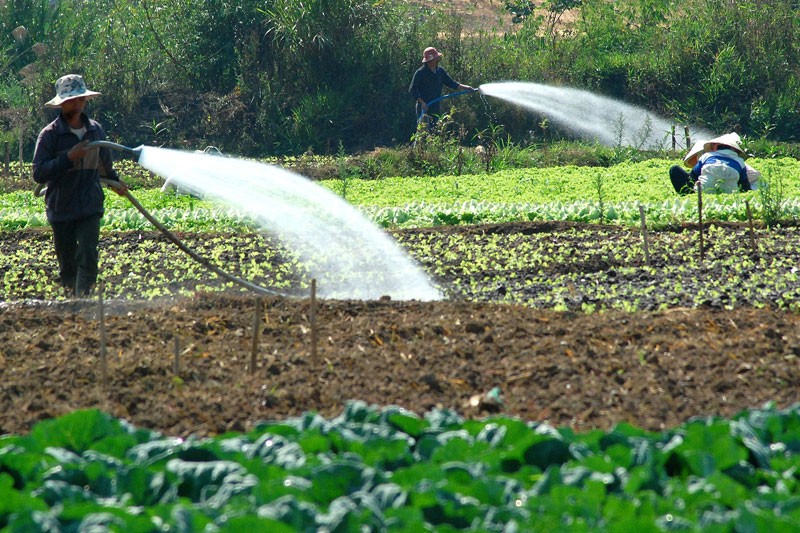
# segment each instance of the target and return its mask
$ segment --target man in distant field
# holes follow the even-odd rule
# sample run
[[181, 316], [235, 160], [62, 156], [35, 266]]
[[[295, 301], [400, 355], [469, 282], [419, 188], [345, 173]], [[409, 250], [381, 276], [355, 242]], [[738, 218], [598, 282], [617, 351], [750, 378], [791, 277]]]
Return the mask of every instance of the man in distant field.
[[87, 296], [96, 282], [98, 271], [98, 249], [101, 218], [104, 213], [104, 194], [99, 179], [103, 177], [120, 184], [114, 190], [124, 196], [126, 188], [113, 168], [109, 150], [86, 147], [88, 143], [107, 138], [102, 126], [84, 113], [87, 100], [102, 93], [88, 90], [82, 76], [70, 73], [58, 79], [55, 84], [56, 96], [44, 105], [49, 108], [60, 109], [59, 115], [38, 134], [33, 163], [33, 177], [39, 186], [46, 184], [45, 201], [47, 218], [52, 228], [54, 245], [60, 272], [60, 281], [69, 295]]
[[453, 80], [443, 67], [438, 66], [443, 55], [434, 47], [428, 47], [423, 51], [422, 65], [414, 74], [409, 89], [416, 102], [416, 115], [418, 119], [425, 115], [431, 118], [431, 125], [436, 121], [440, 113], [440, 102], [428, 103], [442, 96], [442, 87], [446, 86], [454, 90], [474, 90], [471, 86], [462, 84]]

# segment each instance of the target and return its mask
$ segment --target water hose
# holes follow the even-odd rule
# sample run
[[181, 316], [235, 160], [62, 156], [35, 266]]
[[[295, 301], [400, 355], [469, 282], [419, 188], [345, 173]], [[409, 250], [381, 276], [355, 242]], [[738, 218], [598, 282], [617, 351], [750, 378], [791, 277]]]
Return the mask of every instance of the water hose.
[[99, 140], [90, 142], [87, 144], [87, 148], [107, 148], [122, 152], [124, 158], [128, 158], [138, 163], [141, 153], [142, 147], [134, 149], [123, 145], [104, 140]]
[[453, 97], [458, 96], [469, 93], [475, 92], [479, 90], [478, 88], [472, 88], [474, 89], [469, 89], [451, 93], [446, 94], [438, 97], [426, 103], [429, 106], [442, 100]]
[[[156, 219], [131, 193], [126, 187], [120, 187], [120, 182], [105, 178], [100, 178], [99, 181], [123, 196], [155, 227], [169, 240], [198, 263], [225, 279], [257, 293], [264, 295], [283, 295], [280, 293], [260, 286], [235, 276], [221, 269], [185, 245], [179, 238]], [[115, 143], [103, 140], [88, 143], [86, 148], [109, 148], [123, 153], [123, 156], [138, 162], [141, 152], [141, 148], [134, 149]], [[34, 193], [39, 197], [43, 192], [38, 186]]]
[[[279, 295], [280, 293], [265, 288], [235, 276], [223, 270], [212, 263], [206, 258], [198, 254], [193, 250], [184, 244], [179, 238], [162, 224], [150, 213], [141, 204], [126, 187], [121, 194], [126, 197], [137, 210], [170, 241], [200, 264], [212, 271], [221, 277], [257, 293], [265, 295]], [[100, 182], [119, 192], [119, 182], [104, 178], [100, 178]]]
[[[428, 107], [442, 100], [474, 92], [479, 91], [479, 88], [472, 88], [474, 89], [469, 89], [455, 92], [446, 94], [438, 97], [426, 103]], [[418, 118], [418, 121], [422, 119], [422, 118], [427, 112], [423, 111]]]

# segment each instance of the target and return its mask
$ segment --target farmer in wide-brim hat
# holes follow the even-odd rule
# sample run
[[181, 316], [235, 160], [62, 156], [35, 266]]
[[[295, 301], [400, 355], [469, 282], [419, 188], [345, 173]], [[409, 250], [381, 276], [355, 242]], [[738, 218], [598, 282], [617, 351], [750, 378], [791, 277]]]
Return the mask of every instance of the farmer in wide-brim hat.
[[473, 90], [473, 87], [454, 81], [444, 69], [439, 64], [443, 56], [435, 47], [428, 47], [423, 51], [422, 66], [417, 69], [413, 76], [409, 90], [416, 103], [415, 109], [417, 118], [427, 115], [435, 122], [440, 113], [440, 102], [430, 103], [440, 97], [444, 85], [452, 89]]
[[125, 187], [113, 167], [110, 151], [87, 146], [90, 142], [107, 139], [101, 125], [84, 113], [87, 100], [101, 94], [88, 89], [82, 76], [75, 74], [68, 74], [58, 79], [55, 84], [56, 95], [44, 106], [61, 110], [58, 116], [41, 130], [37, 139], [33, 162], [33, 179], [40, 185], [46, 184], [45, 201], [47, 219], [52, 228], [54, 244], [59, 266], [60, 281], [69, 295], [85, 296], [89, 294], [96, 281], [98, 273], [98, 252], [100, 223], [104, 210], [104, 193], [100, 183], [101, 177], [120, 183], [114, 190], [124, 195]]
[[745, 163], [743, 158], [746, 154], [740, 145], [741, 141], [739, 135], [733, 132], [705, 141], [699, 141], [694, 144], [684, 158], [684, 164], [692, 170], [688, 172], [677, 165], [670, 168], [670, 178], [674, 188], [680, 194], [690, 194], [700, 186], [704, 192], [719, 193], [727, 193], [752, 190], [757, 188], [760, 173]]

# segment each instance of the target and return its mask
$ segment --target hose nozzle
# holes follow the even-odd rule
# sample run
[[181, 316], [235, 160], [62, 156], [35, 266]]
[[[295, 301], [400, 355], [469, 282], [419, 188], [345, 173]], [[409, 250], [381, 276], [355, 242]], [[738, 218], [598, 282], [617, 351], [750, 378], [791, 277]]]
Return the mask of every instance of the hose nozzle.
[[107, 148], [122, 152], [124, 158], [130, 159], [137, 163], [141, 155], [141, 148], [134, 149], [123, 145], [103, 140], [94, 141], [87, 144], [87, 148]]

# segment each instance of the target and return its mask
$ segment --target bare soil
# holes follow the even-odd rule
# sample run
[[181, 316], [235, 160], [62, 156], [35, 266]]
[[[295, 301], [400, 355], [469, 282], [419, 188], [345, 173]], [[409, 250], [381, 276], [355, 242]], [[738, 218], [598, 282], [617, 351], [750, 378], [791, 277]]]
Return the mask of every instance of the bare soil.
[[[465, 34], [473, 34], [479, 32], [513, 32], [518, 27], [512, 21], [512, 13], [506, 9], [507, 2], [503, 0], [416, 0], [416, 4], [420, 5], [421, 9], [433, 9], [458, 15], [462, 21]], [[576, 16], [575, 10], [567, 10], [558, 18], [556, 29], [560, 31], [570, 27]], [[536, 2], [538, 6], [535, 14], [546, 18], [549, 14], [546, 8], [542, 7], [545, 2]]]
[[436, 9], [444, 12], [457, 14], [463, 20], [464, 30], [468, 33], [479, 31], [493, 31], [502, 30], [509, 31], [513, 29], [513, 25], [511, 21], [511, 15], [505, 8], [505, 2], [498, 0], [479, 0], [475, 1], [465, 0], [444, 0], [430, 1], [422, 0], [417, 2], [427, 9]]
[[[498, 413], [580, 430], [607, 429], [624, 422], [658, 432], [696, 416], [728, 416], [770, 401], [783, 408], [796, 402], [799, 388], [800, 316], [781, 310], [744, 307], [735, 310], [675, 308], [659, 312], [562, 313], [481, 301], [402, 302], [394, 301], [318, 301], [312, 312], [310, 299], [266, 298], [259, 312], [254, 297], [219, 293], [198, 293], [192, 298], [156, 302], [106, 301], [101, 316], [98, 300], [0, 304], [0, 433], [26, 433], [37, 421], [85, 408], [98, 408], [140, 426], [176, 436], [206, 436], [250, 429], [257, 421], [284, 418], [311, 411], [330, 417], [339, 414], [350, 399], [381, 406], [397, 405], [422, 415], [433, 408], [451, 409], [466, 417], [482, 418]], [[426, 231], [465, 231], [450, 226]]]

